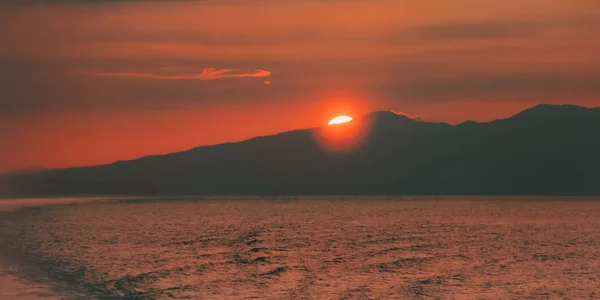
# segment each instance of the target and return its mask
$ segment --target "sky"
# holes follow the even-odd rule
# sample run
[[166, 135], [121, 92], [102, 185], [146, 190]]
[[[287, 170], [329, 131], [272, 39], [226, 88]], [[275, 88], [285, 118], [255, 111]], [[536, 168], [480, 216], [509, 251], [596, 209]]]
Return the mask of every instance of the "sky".
[[63, 167], [100, 164], [189, 149], [194, 147], [244, 139], [294, 129], [321, 126], [338, 114], [357, 116], [373, 110], [389, 110], [418, 116], [427, 121], [457, 123], [468, 120], [485, 121], [506, 117], [540, 103], [600, 106], [600, 0], [181, 0], [0, 0], [0, 172], [36, 166]]

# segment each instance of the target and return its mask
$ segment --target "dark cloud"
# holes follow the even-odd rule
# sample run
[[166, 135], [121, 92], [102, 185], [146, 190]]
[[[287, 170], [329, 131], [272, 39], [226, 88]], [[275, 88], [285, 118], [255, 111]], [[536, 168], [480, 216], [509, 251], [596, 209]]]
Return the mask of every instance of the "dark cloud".
[[[320, 30], [296, 30], [278, 33], [268, 33], [246, 32], [241, 27], [237, 34], [219, 33], [210, 32], [205, 30], [187, 30], [152, 32], [134, 32], [117, 29], [98, 33], [92, 36], [95, 40], [113, 42], [136, 41], [175, 42], [191, 43], [207, 45], [277, 45], [291, 43], [305, 43], [316, 42], [354, 45], [364, 43], [389, 44], [402, 43], [447, 42], [451, 40], [470, 40], [516, 38], [522, 38], [536, 35], [543, 31], [562, 29], [593, 31], [600, 29], [600, 14], [587, 14], [568, 18], [543, 18], [527, 20], [493, 20], [478, 22], [450, 22], [433, 25], [385, 30], [375, 34], [371, 33], [367, 34], [331, 32]], [[88, 31], [87, 33], [79, 38], [91, 37]]]
[[522, 37], [533, 36], [542, 31], [547, 31], [561, 29], [595, 30], [600, 29], [600, 15], [592, 13], [565, 18], [563, 17], [547, 17], [536, 19], [514, 20], [492, 20], [477, 22], [467, 22], [445, 23], [434, 25], [402, 29], [395, 32], [386, 37], [390, 40], [401, 42], [430, 42], [454, 40], [470, 40], [489, 39], [518, 38]]
[[517, 37], [527, 35], [533, 30], [537, 28], [536, 23], [522, 22], [495, 22], [468, 23], [446, 24], [435, 26], [416, 28], [404, 33], [402, 35], [423, 40], [435, 40], [462, 39], [471, 39]]
[[542, 102], [552, 100], [563, 99], [569, 101], [575, 101], [582, 98], [586, 99], [593, 98], [600, 99], [600, 73], [590, 74], [580, 74], [545, 73], [541, 74], [507, 74], [503, 75], [477, 74], [455, 77], [424, 79], [401, 84], [391, 84], [385, 89], [387, 94], [409, 101], [455, 101], [470, 100], [493, 101], [503, 100], [518, 101], [529, 101], [536, 100]]
[[[18, 7], [38, 4], [51, 5], [98, 5], [105, 4], [128, 3], [132, 3], [153, 2], [157, 3], [164, 2], [198, 2], [210, 4], [213, 3], [221, 3], [225, 2], [234, 3], [262, 2], [267, 0], [258, 0], [260, 1], [252, 0], [4, 0], [0, 2], [0, 7]], [[344, 2], [367, 1], [373, 1], [371, 0], [309, 0], [307, 1], [322, 2]], [[278, 1], [276, 0], [268, 0], [270, 1]]]
[[[0, 43], [0, 115], [93, 110], [146, 110], [198, 106], [210, 103], [273, 102], [305, 98], [330, 90], [359, 91], [395, 101], [456, 101], [470, 99], [532, 101], [532, 96], [543, 102], [545, 98], [568, 97], [575, 101], [577, 97], [600, 98], [600, 76], [589, 71], [597, 68], [597, 61], [591, 61], [586, 70], [573, 67], [566, 71], [552, 61], [535, 61], [539, 57], [550, 56], [565, 60], [574, 59], [587, 48], [582, 46], [576, 51], [561, 53], [563, 47], [569, 47], [569, 41], [561, 42], [560, 47], [545, 38], [556, 32], [579, 34], [583, 31], [592, 32], [600, 28], [600, 17], [589, 11], [589, 15], [555, 15], [543, 18], [536, 14], [519, 20], [498, 18], [477, 22], [464, 20], [453, 23], [429, 21], [420, 26], [404, 27], [402, 22], [372, 31], [356, 32], [338, 32], [335, 26], [316, 30], [301, 26], [272, 31], [241, 28], [222, 31], [205, 26], [147, 28], [143, 26], [120, 27], [98, 21], [78, 24], [82, 29], [68, 22], [56, 27], [30, 26], [21, 19], [22, 27], [6, 22], [0, 32], [6, 43]], [[168, 53], [154, 60], [144, 55], [148, 48], [134, 48], [128, 56], [104, 58], [118, 52], [120, 45], [131, 42], [150, 46], [163, 43], [206, 46], [216, 46], [214, 52], [240, 52], [226, 62], [197, 55], [206, 61], [194, 61], [194, 49], [180, 55]], [[57, 49], [77, 57], [77, 44], [93, 45], [78, 52], [100, 49], [107, 43], [116, 47], [100, 52], [96, 59], [28, 59], [25, 55], [16, 60], [11, 55], [42, 48], [52, 50], [52, 45], [61, 45]], [[198, 71], [208, 66], [218, 69], [249, 69], [234, 80], [199, 80]], [[138, 2], [145, 0], [24, 0], [2, 2], [25, 4], [37, 3], [54, 4]], [[525, 75], [519, 62], [529, 63], [532, 68], [544, 67], [546, 71]], [[318, 57], [320, 50], [339, 50], [340, 58]], [[489, 40], [491, 43], [480, 43], [487, 49], [473, 48], [462, 40]], [[245, 78], [268, 76], [260, 70], [273, 70], [272, 84], [265, 85], [265, 78]], [[393, 47], [400, 52], [394, 57], [377, 56]], [[305, 62], [294, 56], [312, 51], [316, 54]], [[278, 58], [280, 48], [270, 46], [289, 43], [295, 47], [281, 50], [284, 54]], [[254, 47], [265, 53], [265, 58], [254, 58]], [[356, 57], [348, 59], [341, 56], [358, 48]], [[504, 68], [497, 67], [514, 56], [519, 56]], [[520, 46], [539, 46], [529, 53]], [[520, 39], [515, 44], [503, 43], [512, 38]], [[527, 39], [544, 37], [535, 44]], [[414, 47], [403, 53], [405, 45]], [[166, 1], [197, 1], [193, 0], [161, 0]], [[473, 64], [481, 68], [468, 69]], [[197, 0], [216, 3], [221, 1]], [[574, 41], [581, 44], [579, 36]], [[448, 45], [458, 47], [444, 49]], [[249, 0], [230, 0], [240, 2]]]
[[[0, 115], [4, 116], [43, 113], [101, 111], [132, 111], [190, 108], [200, 108], [206, 105], [226, 105], [291, 102], [296, 101], [319, 101], [316, 96], [335, 90], [352, 92], [359, 91], [366, 95], [364, 101], [380, 101], [399, 104], [414, 101], [429, 103], [475, 100], [486, 101], [547, 102], [562, 99], [566, 101], [576, 102], [580, 99], [600, 99], [600, 73], [587, 70], [566, 72], [553, 71], [525, 74], [516, 72], [497, 74], [489, 70], [456, 71], [454, 66], [428, 62], [368, 62], [343, 61], [335, 63], [312, 62], [292, 63], [273, 62], [228, 64], [224, 62], [214, 62], [219, 69], [247, 68], [251, 65], [259, 65], [274, 72], [270, 77], [258, 78], [243, 77], [225, 80], [195, 80], [191, 79], [173, 80], [166, 78], [147, 78], [143, 76], [93, 76], [77, 71], [78, 62], [63, 69], [58, 68], [59, 62], [42, 64], [26, 63], [0, 64], [0, 86], [7, 87], [0, 90]], [[165, 62], [138, 62], [88, 63], [86, 69], [108, 74], [194, 74], [202, 63], [193, 64], [182, 61]], [[255, 74], [250, 71], [233, 74]], [[273, 82], [265, 86], [265, 78]]]
[[1, 2], [0, 1], [0, 5], [13, 6], [18, 6], [36, 4], [50, 4], [48, 5], [57, 4], [96, 4], [109, 3], [132, 2], [173, 2], [178, 1], [182, 2], [203, 1], [212, 1], [210, 0], [5, 0]]
[[0, 115], [4, 116], [70, 112], [70, 113], [100, 111], [139, 111], [173, 109], [223, 104], [228, 105], [245, 102], [259, 103], [264, 102], [274, 102], [278, 98], [294, 98], [287, 93], [303, 95], [301, 91], [286, 83], [265, 85], [264, 80], [271, 73], [262, 69], [247, 73], [231, 69], [217, 69], [207, 68], [203, 72], [193, 75], [170, 75], [166, 74], [179, 71], [162, 71], [165, 75], [159, 75], [136, 72], [119, 71], [90, 73], [63, 69], [55, 70], [50, 66], [42, 70], [34, 69], [28, 71], [4, 72], [0, 71], [0, 86], [11, 88], [0, 89]]

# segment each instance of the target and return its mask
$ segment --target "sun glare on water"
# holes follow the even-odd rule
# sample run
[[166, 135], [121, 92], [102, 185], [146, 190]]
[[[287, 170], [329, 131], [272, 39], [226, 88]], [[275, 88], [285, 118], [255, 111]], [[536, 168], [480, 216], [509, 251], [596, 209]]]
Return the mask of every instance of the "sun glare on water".
[[353, 120], [353, 118], [348, 116], [337, 116], [329, 121], [328, 125], [335, 125], [349, 122]]

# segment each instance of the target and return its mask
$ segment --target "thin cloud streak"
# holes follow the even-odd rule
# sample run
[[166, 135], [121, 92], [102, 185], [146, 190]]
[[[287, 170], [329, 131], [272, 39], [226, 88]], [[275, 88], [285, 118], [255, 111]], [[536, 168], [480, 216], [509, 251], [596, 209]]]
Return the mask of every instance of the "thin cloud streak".
[[399, 111], [393, 111], [393, 113], [398, 115], [407, 116], [405, 117], [415, 120], [422, 121], [426, 120], [420, 115], [414, 115]]
[[253, 78], [270, 77], [272, 72], [266, 70], [258, 69], [251, 73], [234, 73], [241, 71], [238, 69], [227, 69], [205, 68], [201, 73], [188, 75], [165, 75], [145, 73], [129, 72], [88, 72], [84, 74], [93, 76], [104, 77], [138, 78], [147, 79], [183, 80], [212, 80], [228, 78], [242, 78], [249, 77]]

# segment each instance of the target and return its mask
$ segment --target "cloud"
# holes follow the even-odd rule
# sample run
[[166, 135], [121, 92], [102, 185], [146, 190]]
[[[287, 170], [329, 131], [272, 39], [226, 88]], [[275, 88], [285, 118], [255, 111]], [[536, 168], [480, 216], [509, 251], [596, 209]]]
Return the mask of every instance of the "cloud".
[[[47, 4], [96, 4], [132, 2], [198, 2], [218, 2], [220, 1], [204, 0], [2, 0], [5, 2], [0, 2], [0, 6], [2, 4], [15, 6], [18, 5], [25, 5], [38, 3]], [[336, 2], [363, 1], [371, 1], [369, 0], [311, 0], [317, 2]], [[252, 2], [254, 1], [242, 0], [227, 0], [232, 3], [239, 2]]]
[[418, 115], [413, 115], [403, 112], [398, 111], [394, 111], [392, 112], [398, 115], [402, 115], [414, 120], [423, 121], [424, 121], [424, 118], [422, 116]]
[[498, 38], [517, 37], [529, 34], [537, 24], [533, 24], [529, 22], [492, 21], [488, 22], [468, 23], [443, 24], [444, 25], [415, 28], [409, 32], [416, 38], [430, 40], [468, 39]]
[[[39, 4], [46, 5], [100, 5], [126, 3], [145, 3], [143, 2], [157, 3], [164, 2], [162, 3], [192, 2], [196, 2], [209, 4], [222, 3], [222, 2], [229, 3], [239, 3], [266, 2], [266, 0], [259, 1], [245, 0], [229, 0], [225, 1], [221, 0], [0, 0], [0, 7], [7, 7], [12, 8]], [[335, 3], [370, 1], [373, 0], [308, 0], [312, 2]], [[279, 2], [276, 0], [268, 0], [271, 2]]]
[[[214, 104], [225, 105], [245, 105], [249, 103], [275, 103], [283, 98], [293, 102], [305, 97], [315, 90], [306, 84], [299, 83], [293, 67], [274, 63], [257, 70], [251, 67], [256, 64], [243, 62], [239, 65], [228, 62], [213, 62], [215, 67], [204, 69], [206, 62], [173, 61], [158, 63], [153, 61], [147, 62], [91, 62], [84, 65], [80, 62], [62, 66], [58, 63], [13, 62], [4, 64], [0, 59], [0, 86], [12, 87], [5, 89], [0, 88], [0, 128], [7, 117], [19, 118], [40, 114], [65, 113], [69, 114], [90, 113], [109, 113], [127, 111], [133, 114], [139, 111], [175, 110], [210, 106]], [[264, 85], [264, 81], [271, 81], [270, 71], [273, 67], [278, 70], [278, 84]], [[180, 66], [178, 71], [162, 71], [158, 68], [168, 65]], [[228, 68], [227, 65], [235, 66], [240, 68]], [[279, 82], [279, 76], [286, 80]]]
[[566, 17], [554, 17], [536, 18], [517, 20], [491, 20], [475, 22], [454, 22], [428, 25], [419, 27], [401, 29], [386, 35], [376, 38], [405, 42], [409, 41], [414, 42], [429, 42], [459, 40], [496, 40], [534, 36], [543, 31], [578, 28], [578, 30], [595, 28], [600, 24], [598, 13], [592, 13]]
[[135, 2], [187, 2], [198, 1], [205, 2], [210, 0], [3, 0], [0, 4], [0, 6], [7, 6], [12, 7], [28, 5], [37, 4], [46, 4], [50, 5], [59, 4], [97, 4], [112, 3]]
[[[494, 66], [478, 68], [462, 68], [462, 61], [454, 64], [440, 62], [396, 61], [283, 62], [255, 61], [191, 61], [171, 59], [165, 61], [144, 61], [106, 60], [87, 62], [77, 61], [69, 63], [62, 61], [52, 62], [36, 61], [0, 62], [0, 86], [8, 87], [0, 90], [0, 120], [7, 116], [30, 115], [41, 113], [71, 113], [105, 111], [129, 111], [179, 109], [217, 104], [230, 105], [262, 104], [299, 101], [316, 104], [338, 91], [379, 107], [398, 108], [404, 103], [410, 104], [405, 110], [422, 112], [410, 105], [434, 107], [440, 103], [479, 101], [483, 103], [529, 103], [566, 101], [573, 104], [600, 98], [600, 74], [597, 70], [598, 63], [592, 63], [589, 67], [579, 64], [562, 68], [553, 63], [546, 67], [536, 63], [537, 71], [519, 70], [512, 66], [498, 70]], [[162, 71], [160, 66], [179, 66], [177, 71]], [[259, 70], [277, 70], [277, 82], [267, 72]], [[435, 114], [427, 113], [426, 119], [437, 118]], [[95, 70], [95, 73], [81, 73], [81, 70]], [[234, 78], [250, 76], [247, 80]], [[263, 81], [273, 81], [269, 86]], [[234, 79], [224, 79], [233, 75]], [[252, 66], [263, 67], [258, 70]]]
[[403, 84], [389, 83], [389, 93], [402, 99], [409, 99], [423, 101], [448, 101], [482, 99], [489, 101], [496, 99], [511, 99], [515, 100], [530, 99], [542, 99], [546, 101], [558, 99], [575, 99], [590, 98], [594, 99], [600, 97], [600, 73], [576, 73], [572, 74], [562, 73], [516, 74], [472, 74], [460, 76], [441, 78], [432, 78], [410, 81]]
[[86, 72], [87, 75], [102, 77], [116, 77], [131, 78], [154, 79], [177, 80], [213, 80], [226, 78], [263, 77], [267, 77], [271, 76], [271, 72], [266, 70], [258, 69], [252, 71], [254, 72], [245, 73], [238, 69], [226, 69], [204, 68], [201, 73], [186, 75], [165, 75], [145, 73], [127, 72]]
[[170, 65], [165, 65], [167, 66], [163, 66], [159, 68], [159, 70], [164, 71], [176, 71], [180, 69], [178, 66]]

